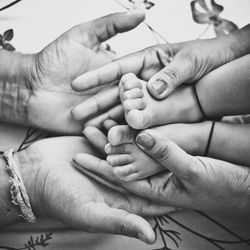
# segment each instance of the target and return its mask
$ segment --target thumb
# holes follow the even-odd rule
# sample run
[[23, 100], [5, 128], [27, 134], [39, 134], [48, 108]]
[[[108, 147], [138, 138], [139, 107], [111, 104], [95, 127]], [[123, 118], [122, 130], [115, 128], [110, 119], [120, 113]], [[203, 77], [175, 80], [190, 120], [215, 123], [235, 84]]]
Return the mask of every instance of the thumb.
[[146, 153], [176, 175], [178, 177], [181, 179], [188, 180], [190, 176], [195, 170], [196, 165], [194, 157], [188, 154], [177, 145], [173, 142], [154, 131], [150, 130], [145, 130], [137, 135], [136, 140], [136, 144]]
[[94, 230], [97, 231], [106, 233], [123, 235], [136, 238], [142, 240], [143, 242], [151, 244], [155, 242], [155, 234], [150, 224], [143, 218], [137, 215], [133, 214], [121, 209], [113, 208], [109, 207], [107, 204], [103, 203], [95, 204], [97, 203], [91, 203], [89, 209], [88, 209], [94, 217], [88, 216], [90, 220]]
[[145, 18], [145, 14], [142, 10], [136, 9], [137, 10], [133, 10], [126, 13], [116, 13], [105, 16], [89, 22], [86, 24], [82, 24], [82, 28], [86, 33], [86, 29], [87, 31], [89, 36], [89, 40], [92, 42], [92, 46], [101, 44], [103, 42], [114, 36], [118, 33], [120, 33], [128, 31], [134, 28], [140, 24]]
[[168, 65], [161, 70], [150, 78], [148, 83], [147, 86], [149, 92], [154, 98], [159, 99], [163, 99], [170, 95], [176, 88], [184, 82], [187, 81], [192, 73], [192, 64], [191, 60], [187, 57], [184, 57], [180, 54], [176, 54], [176, 55], [172, 60], [169, 65]]

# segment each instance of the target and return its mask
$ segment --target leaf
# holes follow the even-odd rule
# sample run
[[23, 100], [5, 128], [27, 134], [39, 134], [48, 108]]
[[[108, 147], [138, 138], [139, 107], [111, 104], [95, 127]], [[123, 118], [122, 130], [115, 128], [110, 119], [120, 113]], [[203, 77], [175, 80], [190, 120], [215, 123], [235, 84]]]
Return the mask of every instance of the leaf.
[[203, 24], [210, 23], [209, 15], [206, 13], [200, 12], [200, 11], [196, 9], [196, 3], [197, 3], [196, 1], [192, 1], [191, 3], [191, 7], [192, 15], [194, 21], [200, 24]]
[[154, 3], [147, 0], [144, 0], [144, 4], [146, 9], [150, 9], [154, 6], [156, 5]]
[[8, 29], [10, 30], [5, 31], [3, 35], [3, 41], [11, 41], [13, 39], [14, 35], [13, 29]]
[[202, 8], [207, 12], [209, 12], [209, 9], [205, 1], [203, 0], [195, 0], [195, 2], [199, 3]]
[[4, 43], [2, 46], [5, 50], [12, 51], [16, 50], [15, 49], [10, 43]]
[[211, 0], [211, 2], [212, 10], [215, 15], [219, 15], [224, 9], [224, 7], [223, 6], [216, 3], [215, 0]]

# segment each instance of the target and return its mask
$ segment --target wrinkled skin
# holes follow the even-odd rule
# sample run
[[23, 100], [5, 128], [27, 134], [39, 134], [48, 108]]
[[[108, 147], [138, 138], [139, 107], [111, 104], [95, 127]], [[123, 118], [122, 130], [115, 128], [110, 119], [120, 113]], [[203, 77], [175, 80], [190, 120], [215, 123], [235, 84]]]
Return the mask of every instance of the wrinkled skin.
[[32, 207], [37, 216], [45, 216], [53, 218], [79, 229], [89, 232], [102, 232], [116, 234], [121, 234], [133, 237], [138, 238], [148, 243], [153, 243], [155, 239], [154, 233], [148, 222], [138, 215], [155, 215], [162, 214], [168, 211], [167, 207], [154, 204], [143, 198], [138, 197], [128, 192], [124, 189], [120, 189], [116, 190], [106, 185], [103, 185], [100, 179], [97, 181], [81, 173], [75, 168], [76, 164], [72, 161], [73, 155], [83, 152], [97, 156], [94, 150], [84, 138], [67, 136], [69, 137], [58, 137], [42, 140], [33, 144], [25, 150], [15, 154], [15, 159], [20, 167], [26, 189], [31, 201]]
[[112, 61], [115, 57], [114, 53], [105, 49], [100, 43], [114, 36], [118, 33], [127, 31], [134, 28], [144, 19], [144, 13], [136, 11], [128, 13], [117, 13], [88, 22], [74, 27], [65, 33], [37, 54], [32, 56], [30, 90], [30, 97], [27, 109], [28, 111], [27, 117], [29, 125], [58, 133], [67, 133], [80, 134], [84, 121], [76, 121], [71, 118], [71, 109], [78, 104], [82, 102], [98, 92], [103, 88], [96, 88], [90, 91], [84, 91], [78, 94], [72, 90], [70, 85], [73, 80], [80, 75], [86, 72]]
[[[81, 166], [84, 173], [91, 173], [118, 185], [140, 196], [163, 205], [198, 210], [211, 213], [227, 215], [240, 218], [244, 220], [249, 217], [249, 210], [250, 182], [249, 175], [250, 171], [248, 167], [233, 164], [219, 160], [205, 157], [195, 157], [188, 154], [178, 146], [167, 138], [162, 136], [153, 130], [148, 129], [139, 133], [136, 140], [139, 147], [148, 155], [165, 167], [167, 171], [150, 177], [146, 179], [129, 182], [119, 180], [112, 172], [111, 166], [103, 159], [84, 153], [79, 154], [75, 156], [76, 162]], [[93, 145], [105, 145], [107, 141], [106, 135], [100, 136], [100, 130], [96, 129], [84, 129], [88, 132], [86, 135]], [[146, 134], [147, 139], [144, 145], [139, 137]], [[99, 135], [97, 140], [92, 139]]]

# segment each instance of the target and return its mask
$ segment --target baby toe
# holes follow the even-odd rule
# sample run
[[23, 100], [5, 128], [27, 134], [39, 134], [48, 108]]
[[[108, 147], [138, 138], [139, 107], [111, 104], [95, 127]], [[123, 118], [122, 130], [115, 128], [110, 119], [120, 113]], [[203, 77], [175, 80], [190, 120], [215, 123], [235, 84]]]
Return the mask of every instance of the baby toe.
[[115, 126], [110, 129], [108, 133], [108, 139], [109, 143], [113, 146], [116, 146], [127, 143], [132, 143], [130, 142], [134, 141], [135, 135], [135, 131], [131, 129], [128, 125], [118, 125], [120, 126]]
[[107, 144], [106, 144], [104, 149], [107, 155], [108, 153], [109, 155], [116, 154], [124, 154], [128, 153], [129, 154], [131, 150], [130, 149], [130, 144], [122, 144], [117, 146], [113, 146], [109, 143]]
[[128, 80], [129, 81], [124, 82], [124, 89], [126, 90], [130, 90], [136, 88], [142, 89], [142, 81], [140, 79], [136, 78], [132, 78]]
[[112, 166], [122, 166], [132, 163], [134, 160], [132, 156], [128, 154], [121, 154], [117, 155], [108, 155], [106, 159], [108, 163]]
[[128, 80], [136, 78], [137, 79], [136, 75], [133, 73], [128, 73], [124, 75], [123, 75], [120, 81], [120, 84], [124, 85]]
[[113, 166], [112, 170], [113, 174], [117, 176], [118, 178], [123, 180], [127, 180], [127, 178], [131, 175], [136, 173], [137, 172], [136, 167], [134, 164], [127, 164], [129, 165], [119, 166]]
[[146, 108], [146, 104], [144, 100], [141, 98], [135, 98], [137, 99], [125, 100], [123, 103], [123, 107], [125, 111], [134, 110], [132, 109], [138, 110], [142, 110]]
[[124, 100], [139, 98], [145, 97], [144, 96], [144, 95], [143, 91], [139, 88], [133, 88], [135, 89], [128, 90], [124, 92], [123, 97]]
[[147, 112], [144, 112], [144, 110], [139, 110], [133, 109], [128, 112], [126, 116], [126, 120], [129, 126], [130, 126], [135, 129], [144, 129], [149, 127], [152, 123], [150, 117]]

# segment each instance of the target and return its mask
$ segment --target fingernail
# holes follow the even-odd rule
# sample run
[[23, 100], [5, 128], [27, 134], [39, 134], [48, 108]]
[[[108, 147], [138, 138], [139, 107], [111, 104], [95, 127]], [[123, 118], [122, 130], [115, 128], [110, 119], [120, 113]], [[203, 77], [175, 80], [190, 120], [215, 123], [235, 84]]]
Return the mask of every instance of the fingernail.
[[144, 242], [147, 243], [148, 241], [144, 234], [140, 233], [138, 233], [138, 239], [139, 239]]
[[161, 81], [158, 80], [152, 83], [152, 87], [158, 95], [162, 94], [166, 89], [167, 88], [166, 84]]
[[144, 132], [144, 133], [139, 134], [136, 138], [136, 143], [143, 148], [147, 150], [148, 150], [152, 149], [154, 145], [154, 141], [151, 135], [148, 134]]
[[111, 153], [110, 148], [110, 143], [109, 143], [105, 145], [104, 150], [106, 153], [106, 154], [110, 154]]

